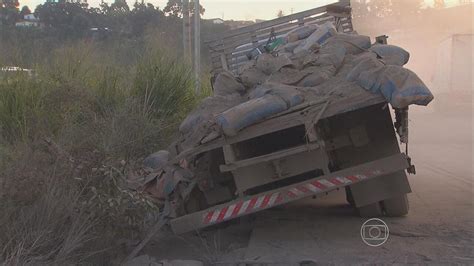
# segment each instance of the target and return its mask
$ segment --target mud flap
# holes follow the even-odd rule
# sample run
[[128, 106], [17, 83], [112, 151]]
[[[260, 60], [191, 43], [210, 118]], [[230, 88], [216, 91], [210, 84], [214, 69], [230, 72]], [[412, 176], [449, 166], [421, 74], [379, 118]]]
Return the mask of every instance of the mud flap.
[[400, 171], [395, 173], [383, 176], [376, 179], [368, 180], [367, 182], [359, 183], [350, 186], [351, 193], [355, 204], [357, 208], [368, 205], [388, 199], [400, 196], [406, 194], [411, 193], [411, 188], [405, 171]]

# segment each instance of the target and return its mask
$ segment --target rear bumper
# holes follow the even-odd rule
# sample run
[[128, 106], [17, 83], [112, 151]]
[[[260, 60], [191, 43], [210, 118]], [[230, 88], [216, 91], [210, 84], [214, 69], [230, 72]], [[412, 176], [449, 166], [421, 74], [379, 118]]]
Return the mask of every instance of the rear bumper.
[[198, 212], [190, 214], [171, 220], [171, 225], [172, 229], [176, 234], [180, 234], [196, 230], [220, 223], [277, 206], [308, 197], [320, 195], [337, 189], [383, 176], [407, 169], [409, 165], [406, 154], [397, 154], [392, 156], [367, 163], [322, 176], [289, 186], [269, 191], [256, 195], [242, 198]]

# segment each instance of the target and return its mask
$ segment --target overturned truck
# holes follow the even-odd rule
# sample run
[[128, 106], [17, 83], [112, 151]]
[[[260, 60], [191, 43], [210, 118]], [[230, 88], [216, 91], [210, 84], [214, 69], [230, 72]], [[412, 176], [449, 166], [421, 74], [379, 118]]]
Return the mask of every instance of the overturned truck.
[[[408, 155], [408, 106], [412, 104], [426, 105], [434, 98], [421, 80], [412, 72], [402, 66], [408, 62], [409, 54], [401, 48], [387, 44], [387, 36], [381, 36], [372, 44], [369, 37], [359, 35], [352, 29], [350, 5], [344, 1], [228, 32], [207, 42], [212, 55], [214, 96], [207, 98], [180, 126], [180, 138], [169, 150], [168, 172], [177, 173], [183, 171], [187, 174], [162, 174], [152, 186], [159, 186], [174, 208], [171, 226], [175, 233], [184, 233], [217, 224], [307, 197], [317, 197], [339, 189], [345, 189], [348, 201], [363, 217], [382, 216], [402, 216], [408, 213], [407, 193], [411, 192], [406, 172], [414, 174], [415, 170]], [[401, 153], [399, 141], [406, 145], [406, 153]]]

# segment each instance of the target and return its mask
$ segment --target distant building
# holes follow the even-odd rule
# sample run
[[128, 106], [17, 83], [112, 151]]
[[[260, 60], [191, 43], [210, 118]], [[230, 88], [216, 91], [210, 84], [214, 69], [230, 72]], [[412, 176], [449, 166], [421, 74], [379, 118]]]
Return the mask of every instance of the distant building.
[[63, 2], [70, 3], [87, 4], [87, 0], [46, 0], [47, 3], [65, 3]]
[[87, 36], [87, 40], [89, 41], [102, 40], [108, 38], [111, 32], [112, 32], [109, 28], [105, 27], [93, 27], [91, 28], [90, 28]]
[[39, 18], [38, 18], [33, 14], [26, 14], [28, 15], [24, 15], [23, 19], [27, 21], [35, 22], [39, 22], [40, 21]]
[[66, 2], [71, 3], [86, 4], [87, 4], [87, 0], [66, 0]]
[[33, 14], [26, 14], [28, 15], [24, 15], [23, 19], [15, 23], [15, 26], [18, 27], [42, 27], [42, 24], [40, 20]]
[[214, 18], [212, 19], [208, 19], [208, 21], [210, 21], [214, 24], [224, 24], [225, 22], [223, 19], [219, 18]]

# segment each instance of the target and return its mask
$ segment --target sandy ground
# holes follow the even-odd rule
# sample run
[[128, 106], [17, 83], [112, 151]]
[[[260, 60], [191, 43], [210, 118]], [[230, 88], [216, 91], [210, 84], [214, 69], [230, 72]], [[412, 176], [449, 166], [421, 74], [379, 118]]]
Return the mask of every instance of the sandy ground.
[[444, 264], [448, 263], [463, 264], [474, 264], [474, 217], [473, 200], [472, 115], [450, 115], [435, 113], [421, 113], [414, 109], [411, 121], [411, 137], [410, 154], [417, 167], [418, 175], [409, 177], [413, 192], [409, 195], [410, 205], [410, 214], [403, 218], [383, 218], [390, 230], [390, 236], [387, 242], [380, 247], [370, 247], [363, 242], [360, 235], [360, 229], [365, 220], [356, 216], [354, 210], [348, 206], [342, 192], [335, 192], [322, 199], [315, 200], [309, 199], [260, 213], [244, 220], [212, 230], [177, 237], [168, 232], [149, 245], [144, 252], [160, 259], [193, 259], [202, 261], [208, 264], [234, 264], [241, 261], [249, 265], [260, 264], [300, 265], [304, 262], [347, 264], [388, 263]]

